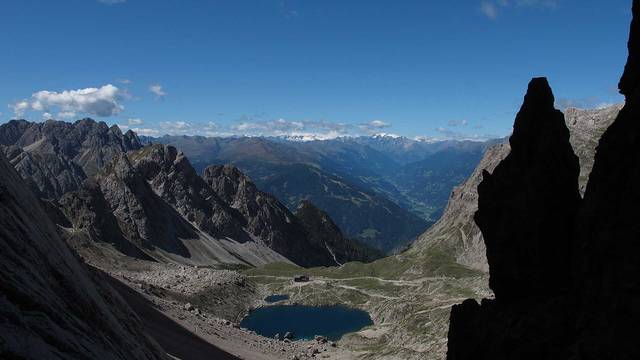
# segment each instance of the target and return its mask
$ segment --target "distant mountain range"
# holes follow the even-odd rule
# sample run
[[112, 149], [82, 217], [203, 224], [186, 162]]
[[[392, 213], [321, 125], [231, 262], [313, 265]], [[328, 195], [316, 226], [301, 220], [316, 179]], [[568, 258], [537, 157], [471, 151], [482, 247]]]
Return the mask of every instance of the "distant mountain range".
[[154, 142], [174, 145], [188, 156], [196, 170], [200, 173], [207, 165], [232, 163], [248, 175], [263, 190], [272, 194], [293, 211], [302, 200], [308, 200], [329, 214], [347, 235], [386, 252], [402, 249], [439, 218], [453, 188], [469, 176], [480, 160], [487, 146], [497, 142], [451, 141], [428, 142], [393, 136], [348, 137], [326, 140], [299, 141], [281, 137], [230, 137], [224, 138], [192, 136], [166, 136], [159, 138], [140, 137], [142, 142]]

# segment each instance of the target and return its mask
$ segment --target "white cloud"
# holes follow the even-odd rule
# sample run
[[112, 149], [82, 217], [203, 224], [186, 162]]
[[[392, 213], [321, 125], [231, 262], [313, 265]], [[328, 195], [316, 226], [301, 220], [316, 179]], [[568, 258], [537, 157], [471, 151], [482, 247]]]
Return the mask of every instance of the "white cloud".
[[149, 91], [156, 95], [157, 98], [162, 98], [166, 96], [168, 94], [162, 89], [164, 88], [160, 85], [158, 84], [154, 84], [149, 87]]
[[42, 115], [42, 119], [44, 120], [48, 120], [53, 118], [53, 115], [51, 113], [45, 112]]
[[160, 131], [156, 129], [148, 128], [132, 128], [131, 130], [138, 134], [138, 135], [149, 136], [155, 136], [160, 135]]
[[138, 118], [132, 118], [128, 119], [128, 124], [131, 125], [139, 125], [143, 124], [143, 120]]
[[183, 121], [167, 121], [165, 122], [160, 122], [159, 125], [161, 130], [165, 133], [171, 135], [191, 135], [197, 133], [196, 129], [190, 123]]
[[[83, 113], [103, 117], [112, 116], [121, 112], [125, 108], [118, 102], [125, 97], [118, 88], [110, 84], [97, 88], [89, 88], [74, 90], [65, 90], [61, 92], [44, 91], [40, 91], [33, 94], [30, 101], [26, 101], [32, 110], [51, 113], [51, 110], [58, 108], [60, 117], [72, 117], [79, 113]], [[24, 101], [17, 104], [19, 110], [25, 111]]]
[[19, 101], [14, 104], [9, 105], [9, 108], [13, 109], [14, 114], [19, 117], [23, 116], [25, 112], [25, 111], [29, 109], [30, 105], [28, 100], [23, 100]]
[[369, 123], [369, 126], [380, 129], [381, 128], [386, 128], [391, 126], [391, 125], [380, 120], [374, 120]]
[[71, 119], [76, 117], [77, 116], [76, 112], [72, 111], [61, 111], [63, 112], [59, 112], [57, 116], [62, 119]]
[[381, 134], [380, 130], [391, 127], [391, 124], [388, 123], [381, 120], [375, 120], [368, 122], [359, 124], [358, 126], [365, 134], [370, 135], [376, 135]]
[[308, 138], [312, 137], [319, 138], [335, 138], [341, 136], [347, 135], [351, 126], [346, 124], [324, 121], [312, 121], [308, 120], [296, 121], [291, 121], [284, 119], [266, 121], [244, 121], [231, 127], [232, 132], [237, 134], [255, 136], [290, 136], [304, 138]]

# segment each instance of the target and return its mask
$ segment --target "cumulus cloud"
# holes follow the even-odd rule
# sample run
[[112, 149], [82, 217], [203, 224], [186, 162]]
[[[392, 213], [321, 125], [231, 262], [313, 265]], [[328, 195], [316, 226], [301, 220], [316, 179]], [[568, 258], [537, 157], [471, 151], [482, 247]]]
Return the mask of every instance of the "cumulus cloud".
[[143, 120], [138, 118], [131, 118], [129, 119], [128, 120], [128, 125], [139, 125], [143, 124]]
[[77, 117], [77, 113], [74, 111], [62, 111], [58, 113], [57, 116], [60, 119], [72, 119], [76, 117]]
[[58, 117], [63, 118], [75, 117], [77, 113], [83, 113], [103, 117], [107, 117], [120, 113], [124, 108], [119, 102], [126, 97], [118, 88], [110, 84], [97, 88], [89, 88], [74, 90], [67, 90], [60, 92], [42, 90], [31, 95], [31, 99], [26, 99], [10, 105], [17, 116], [22, 116], [26, 110], [30, 109], [44, 113], [52, 114], [54, 110], [58, 110]]
[[168, 94], [162, 89], [164, 88], [160, 85], [158, 84], [154, 84], [149, 87], [149, 91], [154, 94], [157, 98], [162, 98], [166, 96]]
[[16, 116], [20, 117], [24, 115], [25, 111], [29, 109], [30, 105], [28, 100], [22, 100], [8, 106], [13, 110], [13, 111]]

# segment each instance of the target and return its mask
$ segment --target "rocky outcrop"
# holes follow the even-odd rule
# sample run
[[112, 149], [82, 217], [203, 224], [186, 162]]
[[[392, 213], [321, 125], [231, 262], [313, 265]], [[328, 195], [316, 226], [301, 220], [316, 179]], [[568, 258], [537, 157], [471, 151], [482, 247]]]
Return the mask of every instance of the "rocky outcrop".
[[15, 145], [5, 147], [5, 154], [11, 163], [22, 178], [28, 180], [32, 190], [42, 198], [55, 199], [68, 192], [78, 189], [82, 183], [86, 178], [84, 171], [76, 164], [54, 153], [42, 153], [26, 151]]
[[324, 250], [321, 254], [311, 251], [304, 251], [313, 249], [306, 242], [306, 234], [293, 214], [273, 196], [258, 190], [253, 182], [236, 167], [229, 165], [223, 166], [208, 166], [203, 173], [203, 178], [213, 191], [230, 206], [239, 212], [246, 220], [247, 230], [260, 239], [271, 248], [297, 263], [320, 265], [331, 264], [331, 260]]
[[565, 124], [563, 114], [554, 108], [554, 98], [546, 79], [537, 77], [531, 81], [521, 109], [516, 118], [513, 133], [510, 139], [511, 152], [495, 169], [493, 173], [483, 172], [483, 180], [478, 187], [479, 199], [475, 220], [483, 234], [487, 250], [487, 258], [491, 270], [490, 285], [497, 298], [512, 299], [540, 292], [553, 293], [566, 289], [568, 284], [569, 266], [568, 261], [571, 244], [572, 222], [580, 202], [580, 196], [578, 190], [579, 162], [569, 142], [569, 132]]
[[117, 126], [108, 127], [104, 122], [97, 122], [91, 119], [83, 119], [72, 124], [60, 121], [51, 120], [41, 123], [35, 123], [22, 120], [13, 120], [0, 126], [0, 145], [5, 146], [5, 154], [24, 179], [32, 179], [41, 197], [56, 199], [62, 196], [65, 192], [76, 190], [85, 179], [94, 175], [117, 154], [140, 148], [141, 144], [135, 133], [129, 131], [123, 134]]
[[[640, 250], [637, 240], [640, 236], [637, 205], [640, 194], [634, 182], [640, 174], [640, 156], [637, 149], [640, 144], [640, 101], [638, 59], [640, 55], [640, 1], [634, 0], [629, 49], [629, 60], [620, 84], [620, 92], [626, 96], [626, 103], [600, 141], [583, 201], [576, 201], [578, 175], [572, 165], [566, 169], [554, 168], [547, 178], [540, 176], [517, 191], [495, 178], [514, 178], [505, 168], [512, 167], [526, 173], [541, 166], [538, 161], [545, 159], [552, 167], [571, 157], [565, 149], [566, 134], [560, 132], [537, 138], [547, 122], [534, 123], [516, 142], [512, 139], [512, 155], [518, 142], [530, 152], [545, 147], [555, 149], [549, 156], [531, 159], [516, 156], [509, 162], [511, 155], [479, 186], [480, 199], [477, 220], [486, 240], [492, 288], [496, 296], [495, 300], [485, 300], [479, 305], [472, 299], [452, 308], [450, 322], [448, 359], [635, 359], [640, 357], [636, 327], [640, 317], [640, 281], [637, 276], [640, 269]], [[528, 206], [517, 206], [533, 196], [538, 197]], [[526, 240], [537, 246], [520, 246]], [[555, 220], [544, 219], [554, 213]]]
[[[106, 200], [98, 184], [94, 181], [87, 181], [80, 190], [66, 193], [59, 201], [59, 206], [51, 206], [53, 211], [60, 209], [64, 216], [50, 216], [56, 223], [66, 227], [72, 227], [73, 231], [65, 232], [67, 241], [75, 248], [80, 248], [91, 245], [91, 243], [107, 243], [113, 245], [115, 249], [124, 254], [135, 258], [149, 260], [153, 260], [136, 246], [131, 240], [135, 238], [134, 234], [122, 232], [126, 227], [121, 227], [118, 219], [112, 211], [111, 206]], [[64, 221], [69, 222], [68, 226], [63, 225]]]
[[102, 275], [90, 271], [79, 260], [58, 235], [55, 225], [50, 222], [36, 197], [24, 186], [23, 180], [0, 153], [0, 295], [0, 358], [15, 359], [77, 359], [81, 358], [110, 359], [157, 359], [166, 358], [164, 352], [146, 333], [137, 317], [119, 296], [106, 284]]
[[[227, 224], [217, 229], [212, 221], [227, 217], [233, 219], [233, 215], [216, 213], [214, 209], [215, 202], [210, 198], [216, 194], [198, 177], [192, 179], [195, 183], [187, 181], [184, 175], [190, 171], [181, 172], [179, 164], [188, 165], [179, 161], [175, 162], [164, 157], [164, 153], [177, 155], [174, 148], [148, 146], [136, 152], [118, 155], [96, 175], [94, 181], [87, 181], [81, 190], [67, 194], [60, 200], [64, 211], [75, 228], [67, 236], [84, 256], [95, 250], [90, 244], [110, 243], [119, 251], [130, 256], [194, 265], [218, 266], [228, 264], [257, 265], [275, 261], [288, 260], [267, 247], [252, 241], [241, 241], [221, 236], [231, 225]], [[251, 240], [245, 231], [240, 228], [246, 239]], [[87, 251], [82, 248], [89, 242]]]
[[212, 236], [220, 238], [228, 237], [243, 242], [251, 240], [243, 228], [246, 224], [245, 219], [220, 198], [195, 171], [183, 153], [177, 151], [174, 147], [155, 144], [146, 147], [139, 151], [131, 152], [129, 156], [136, 170], [152, 188], [154, 192], [175, 209], [188, 221]]

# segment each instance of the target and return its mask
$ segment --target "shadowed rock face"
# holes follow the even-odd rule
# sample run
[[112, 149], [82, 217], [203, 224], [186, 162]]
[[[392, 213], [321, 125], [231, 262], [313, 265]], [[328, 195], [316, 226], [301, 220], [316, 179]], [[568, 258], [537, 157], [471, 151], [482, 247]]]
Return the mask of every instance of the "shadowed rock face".
[[516, 118], [513, 133], [510, 139], [511, 152], [495, 169], [493, 173], [483, 172], [483, 180], [478, 188], [479, 198], [478, 203], [479, 209], [475, 216], [476, 222], [483, 233], [487, 249], [487, 257], [490, 268], [490, 286], [499, 300], [517, 298], [540, 292], [556, 292], [567, 288], [569, 279], [569, 265], [567, 261], [571, 245], [572, 222], [580, 201], [578, 187], [579, 163], [569, 142], [569, 132], [565, 124], [563, 114], [554, 108], [554, 98], [546, 79], [537, 77], [531, 81], [521, 109]]
[[0, 156], [0, 359], [162, 359], [166, 356], [158, 345], [145, 333], [138, 318], [117, 294], [106, 283], [102, 276], [87, 269], [59, 236], [54, 224], [50, 222], [40, 204], [2, 154]]
[[[479, 188], [480, 200], [477, 220], [486, 240], [492, 287], [497, 295], [495, 300], [483, 300], [480, 305], [473, 300], [468, 300], [452, 309], [449, 332], [448, 359], [640, 359], [640, 347], [637, 342], [637, 325], [640, 320], [640, 227], [638, 207], [640, 192], [636, 184], [640, 173], [640, 154], [637, 150], [640, 145], [640, 63], [640, 1], [634, 0], [628, 60], [619, 90], [626, 96], [626, 104], [600, 141], [583, 201], [573, 201], [577, 190], [577, 175], [573, 166], [563, 173], [558, 169], [547, 176], [561, 178], [552, 180], [538, 177], [537, 183], [526, 183], [518, 190], [509, 187], [507, 183], [489, 187], [497, 177], [506, 175], [500, 169], [511, 165], [525, 172], [541, 166], [534, 161], [527, 163], [527, 157], [511, 157], [517, 150], [516, 143], [525, 144], [527, 153], [545, 146], [555, 148], [552, 164], [559, 163], [557, 159], [568, 158], [558, 145], [565, 141], [565, 134], [556, 131], [540, 139], [535, 136], [545, 124], [533, 125], [516, 141], [512, 138], [512, 153]], [[532, 196], [538, 196], [531, 207], [541, 213], [536, 215], [527, 207], [513, 207]], [[538, 244], [527, 253], [512, 246], [525, 240]], [[511, 243], [494, 241], [499, 235], [509, 235]], [[508, 286], [519, 277], [526, 286]], [[543, 220], [548, 214], [555, 214], [558, 220]], [[549, 223], [561, 235], [549, 234]], [[515, 165], [509, 162], [510, 157], [522, 162]], [[531, 285], [534, 278], [543, 284]], [[549, 235], [554, 239], [553, 243], [547, 241]]]
[[242, 227], [247, 223], [241, 215], [222, 200], [218, 196], [195, 171], [186, 157], [171, 146], [154, 144], [129, 154], [134, 167], [150, 185], [154, 192], [174, 208], [188, 221], [196, 224], [200, 229], [213, 236], [221, 238], [229, 237], [241, 242], [251, 241]]
[[319, 209], [314, 205], [307, 201], [302, 201], [295, 214], [306, 231], [308, 235], [309, 242], [329, 252], [336, 264], [341, 265], [354, 260], [358, 261], [369, 262], [382, 257], [383, 253], [363, 245], [356, 241], [344, 237], [342, 232], [329, 216], [327, 213]]
[[306, 253], [310, 248], [306, 242], [306, 234], [293, 214], [274, 197], [258, 190], [253, 182], [235, 166], [227, 165], [223, 166], [210, 166], [205, 169], [203, 175], [204, 180], [213, 191], [231, 207], [239, 212], [244, 217], [248, 231], [263, 241], [268, 246], [286, 257], [299, 264], [330, 264], [331, 260], [328, 255], [323, 252], [319, 254]]
[[629, 356], [640, 357], [640, 348], [637, 344], [637, 326], [640, 319], [640, 225], [638, 206], [640, 197], [637, 181], [640, 177], [640, 92], [640, 2], [636, 0], [633, 4], [634, 19], [631, 25], [631, 33], [628, 46], [629, 56], [619, 87], [626, 100], [625, 105], [615, 121], [604, 134], [600, 142], [576, 229], [574, 275], [586, 310], [579, 315], [578, 326], [582, 338], [579, 344], [586, 352], [605, 357], [610, 349], [600, 346], [601, 342], [621, 343], [629, 347], [634, 344], [635, 348], [628, 349]]

